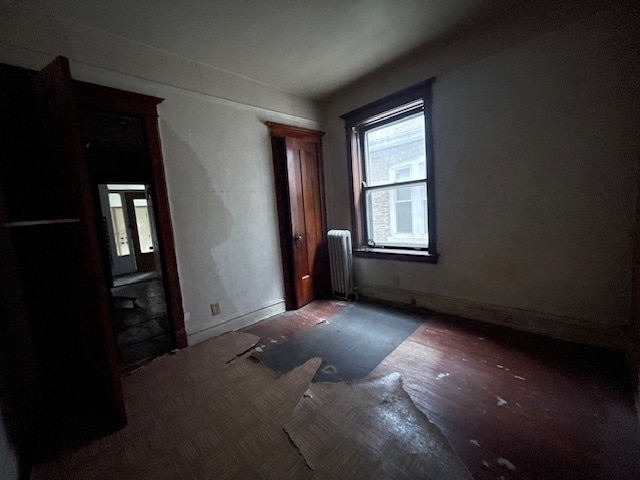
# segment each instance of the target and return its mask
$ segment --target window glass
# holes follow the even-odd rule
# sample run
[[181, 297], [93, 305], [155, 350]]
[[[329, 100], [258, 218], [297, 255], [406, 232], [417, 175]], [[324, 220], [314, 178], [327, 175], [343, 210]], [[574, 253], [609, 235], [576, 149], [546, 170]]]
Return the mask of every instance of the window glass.
[[431, 106], [432, 78], [340, 115], [345, 122], [351, 178], [353, 233], [357, 247], [354, 254], [363, 257], [437, 263], [438, 255], [436, 246], [433, 162]]
[[[397, 246], [419, 248], [428, 247], [426, 208], [426, 164], [424, 118], [422, 111], [371, 129], [367, 129], [361, 139], [364, 143], [363, 150], [366, 154], [365, 161], [365, 187], [367, 202], [367, 245], [372, 246]], [[395, 187], [399, 182], [403, 185]]]
[[[365, 132], [364, 138], [365, 148], [365, 171], [367, 186], [374, 186], [396, 181], [402, 181], [422, 179], [426, 178], [424, 117], [421, 112], [404, 118], [398, 121], [370, 129]], [[402, 177], [391, 178], [390, 173], [390, 168], [398, 163], [414, 162], [421, 167], [402, 172]]]
[[426, 187], [423, 183], [414, 186], [379, 188], [367, 191], [366, 198], [368, 245], [372, 247], [392, 245], [419, 248], [428, 247], [426, 200]]

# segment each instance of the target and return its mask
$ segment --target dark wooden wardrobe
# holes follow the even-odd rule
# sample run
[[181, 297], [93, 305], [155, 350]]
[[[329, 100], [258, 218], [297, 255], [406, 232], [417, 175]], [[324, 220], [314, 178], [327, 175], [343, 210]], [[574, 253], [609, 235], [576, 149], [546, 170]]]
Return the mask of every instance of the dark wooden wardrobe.
[[0, 327], [0, 408], [10, 441], [17, 451], [25, 475], [36, 443], [49, 447], [40, 450], [40, 455], [55, 454], [61, 449], [123, 426], [127, 421], [114, 341], [107, 278], [99, 231], [100, 219], [80, 132], [79, 109], [98, 108], [110, 99], [110, 109], [138, 108], [147, 128], [151, 161], [150, 182], [156, 197], [156, 217], [163, 223], [158, 233], [163, 255], [163, 273], [178, 347], [186, 347], [182, 307], [155, 111], [159, 98], [149, 107], [148, 97], [72, 81], [67, 58], [59, 57], [39, 72], [0, 64], [0, 135], [2, 142], [0, 173], [1, 322]]

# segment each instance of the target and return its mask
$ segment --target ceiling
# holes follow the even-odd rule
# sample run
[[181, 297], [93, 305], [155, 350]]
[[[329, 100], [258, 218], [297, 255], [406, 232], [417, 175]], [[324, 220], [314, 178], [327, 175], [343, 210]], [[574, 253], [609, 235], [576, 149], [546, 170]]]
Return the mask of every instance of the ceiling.
[[315, 99], [323, 98], [368, 73], [410, 52], [445, 38], [464, 34], [465, 29], [480, 22], [488, 22], [509, 13], [517, 2], [506, 0], [207, 0], [23, 0], [22, 3], [56, 16], [64, 18], [264, 83], [287, 92]]

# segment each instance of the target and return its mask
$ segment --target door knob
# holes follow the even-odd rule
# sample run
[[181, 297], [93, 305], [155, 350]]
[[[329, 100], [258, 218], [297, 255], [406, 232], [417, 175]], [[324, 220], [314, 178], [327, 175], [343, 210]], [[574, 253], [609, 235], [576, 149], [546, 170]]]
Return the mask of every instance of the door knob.
[[298, 234], [294, 234], [294, 241], [296, 245], [297, 246], [300, 242], [302, 239], [302, 235]]

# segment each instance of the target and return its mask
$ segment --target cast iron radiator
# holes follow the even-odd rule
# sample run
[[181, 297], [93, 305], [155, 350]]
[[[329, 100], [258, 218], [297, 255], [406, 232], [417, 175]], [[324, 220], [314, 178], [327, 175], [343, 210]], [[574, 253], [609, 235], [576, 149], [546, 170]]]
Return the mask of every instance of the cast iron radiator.
[[341, 298], [349, 298], [353, 292], [352, 267], [352, 247], [350, 230], [330, 230], [328, 233], [328, 245], [330, 261], [332, 292], [334, 296]]

